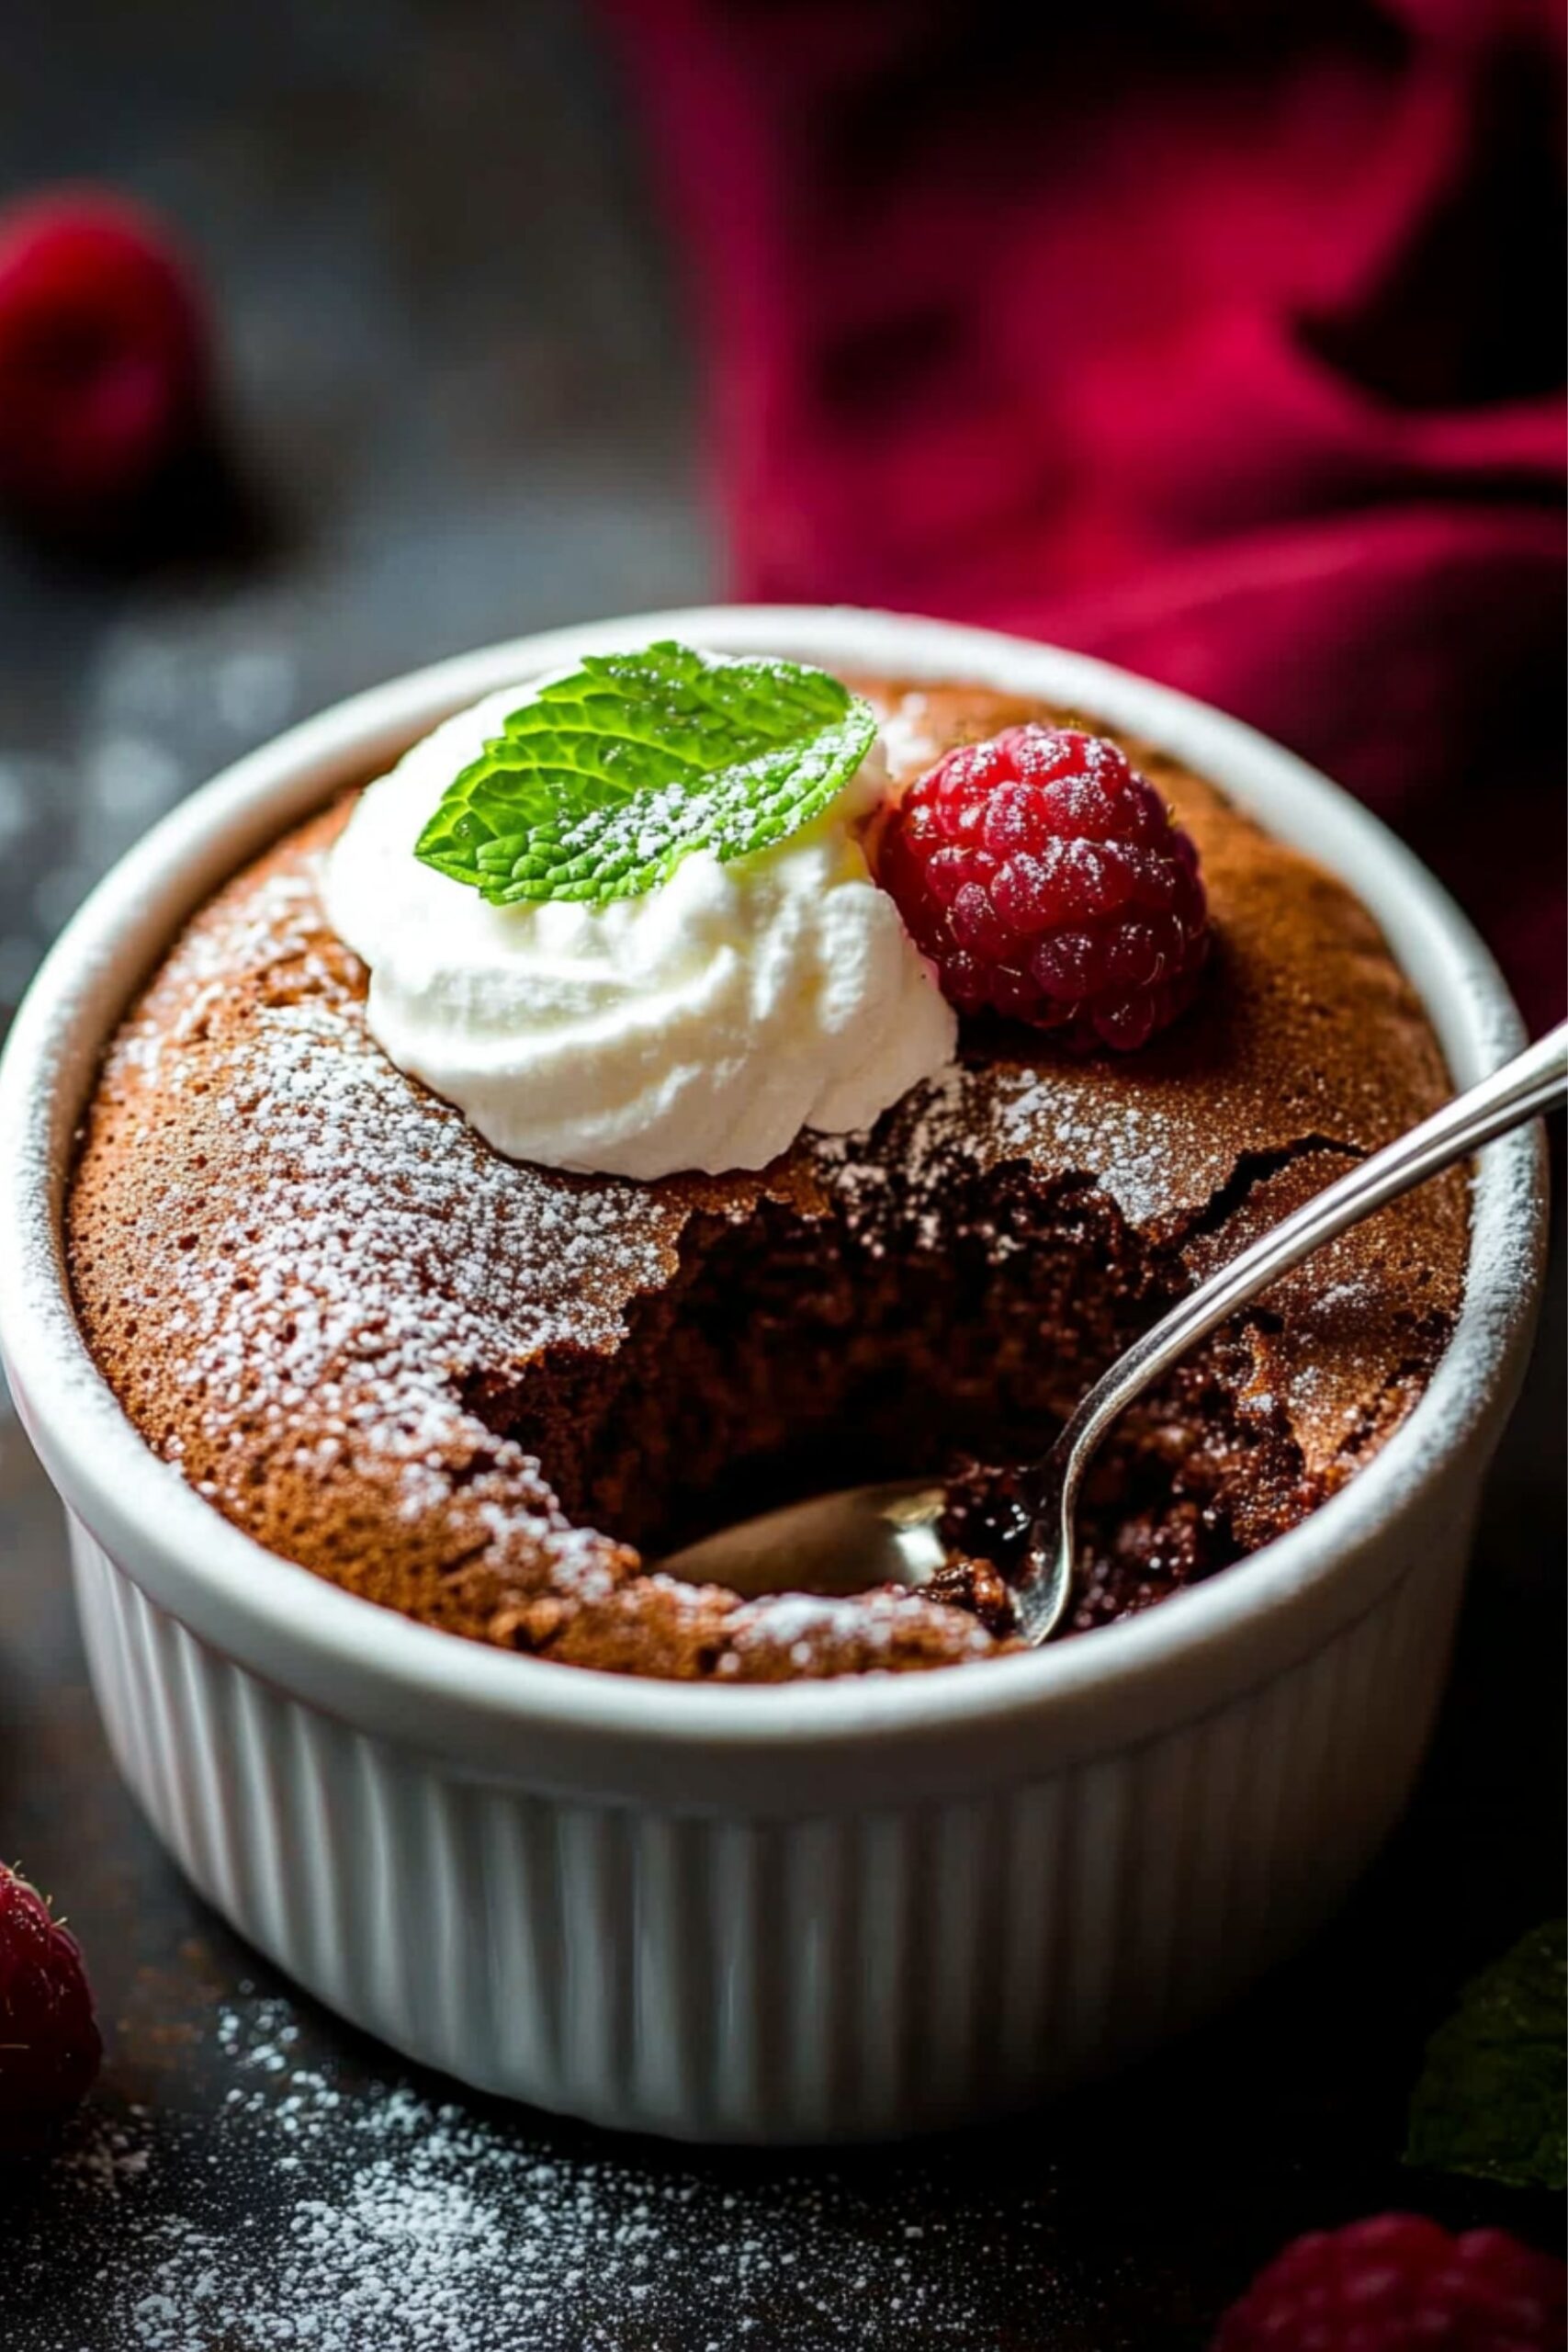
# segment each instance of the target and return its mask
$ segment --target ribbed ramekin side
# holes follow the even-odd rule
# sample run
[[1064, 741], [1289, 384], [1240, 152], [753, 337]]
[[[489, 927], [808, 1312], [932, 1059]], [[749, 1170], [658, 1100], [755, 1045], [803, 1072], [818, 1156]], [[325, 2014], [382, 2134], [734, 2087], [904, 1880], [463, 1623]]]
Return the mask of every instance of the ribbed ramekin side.
[[709, 1810], [581, 1801], [516, 1783], [467, 1778], [414, 1750], [367, 1736], [243, 1671], [151, 1602], [74, 1521], [73, 1554], [92, 1675], [118, 1761], [164, 1839], [217, 1909], [314, 1996], [409, 2055], [483, 2087], [607, 2124], [702, 2139], [776, 2141], [888, 2134], [1021, 2103], [1110, 2064], [1211, 2010], [1330, 1911], [1396, 1816], [1416, 1771], [1443, 1677], [1468, 1531], [1451, 1522], [1409, 1544], [1409, 1571], [1336, 1640], [1213, 1713], [1151, 1739], [976, 1798], [775, 1819], [726, 1815], [721, 1765]]

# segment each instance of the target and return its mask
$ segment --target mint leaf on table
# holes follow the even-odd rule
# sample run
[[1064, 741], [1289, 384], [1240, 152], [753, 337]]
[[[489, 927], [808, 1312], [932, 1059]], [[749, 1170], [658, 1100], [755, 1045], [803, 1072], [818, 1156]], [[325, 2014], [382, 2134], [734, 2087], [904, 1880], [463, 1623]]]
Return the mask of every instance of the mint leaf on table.
[[1561, 2190], [1568, 2181], [1568, 2143], [1565, 2140], [1565, 1991], [1568, 1987], [1568, 1927], [1561, 1920], [1536, 1928], [1464, 1988], [1460, 2007], [1431, 2039], [1412, 2105], [1404, 2161], [1411, 2165], [1468, 2175], [1515, 2186]]
[[685, 854], [705, 848], [725, 862], [764, 848], [806, 826], [837, 795], [862, 762], [876, 731], [871, 707], [822, 671], [782, 661], [711, 659], [667, 640], [637, 652], [587, 656], [573, 675], [548, 684], [505, 718], [503, 731], [449, 786], [414, 847], [419, 858], [497, 905], [558, 899], [597, 904], [644, 894], [666, 880]]

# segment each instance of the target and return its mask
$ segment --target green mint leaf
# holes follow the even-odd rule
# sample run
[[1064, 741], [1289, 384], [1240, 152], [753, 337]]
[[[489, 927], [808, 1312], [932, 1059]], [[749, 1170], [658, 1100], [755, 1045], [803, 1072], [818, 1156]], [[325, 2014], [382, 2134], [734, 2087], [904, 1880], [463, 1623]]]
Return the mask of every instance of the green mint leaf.
[[1405, 2164], [1523, 2187], [1561, 2189], [1568, 2183], [1568, 2132], [1565, 2128], [1565, 1990], [1568, 1986], [1568, 1926], [1561, 1920], [1536, 1928], [1465, 1987], [1459, 2007], [1431, 2039], [1411, 2109]]
[[644, 894], [666, 880], [685, 854], [705, 848], [724, 862], [763, 849], [806, 826], [842, 789], [868, 751], [876, 729], [872, 708], [825, 672], [777, 660], [713, 660], [669, 640], [637, 652], [587, 656], [572, 676], [555, 682], [507, 716], [502, 732], [449, 786], [414, 847], [417, 857], [499, 905], [558, 899], [598, 904]]

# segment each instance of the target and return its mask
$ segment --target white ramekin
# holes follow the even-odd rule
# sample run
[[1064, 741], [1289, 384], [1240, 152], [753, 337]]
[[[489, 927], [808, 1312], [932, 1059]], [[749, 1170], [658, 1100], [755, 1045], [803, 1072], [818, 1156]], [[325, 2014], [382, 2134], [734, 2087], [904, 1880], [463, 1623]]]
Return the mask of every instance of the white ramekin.
[[73, 1132], [106, 1035], [183, 917], [241, 862], [346, 779], [370, 773], [455, 707], [595, 647], [671, 634], [729, 650], [773, 650], [840, 667], [993, 684], [1075, 704], [1165, 745], [1354, 883], [1428, 1006], [1458, 1083], [1473, 1081], [1518, 1046], [1519, 1023], [1495, 967], [1465, 922], [1411, 854], [1331, 783], [1248, 729], [1168, 690], [1059, 650], [922, 620], [824, 608], [675, 611], [536, 637], [446, 662], [353, 699], [249, 757], [180, 807], [114, 870], [63, 933], [17, 1017], [0, 1075], [0, 1342], [23, 1420], [65, 1505], [89, 1667], [118, 1762], [162, 1837], [218, 1910], [312, 1994], [400, 2051], [480, 2086], [604, 2123], [694, 2138], [766, 2141], [894, 2133], [1029, 2099], [1151, 2042], [1225, 1999], [1335, 1908], [1404, 1805], [1438, 1700], [1481, 1478], [1520, 1375], [1540, 1286], [1544, 1182], [1538, 1139], [1523, 1133], [1492, 1146], [1478, 1165], [1472, 1269], [1461, 1326], [1422, 1402], [1385, 1451], [1343, 1494], [1253, 1560], [1137, 1619], [1033, 1657], [930, 1675], [744, 1690], [643, 1683], [495, 1652], [406, 1622], [263, 1551], [205, 1505], [136, 1435], [87, 1357], [62, 1281], [59, 1215]]

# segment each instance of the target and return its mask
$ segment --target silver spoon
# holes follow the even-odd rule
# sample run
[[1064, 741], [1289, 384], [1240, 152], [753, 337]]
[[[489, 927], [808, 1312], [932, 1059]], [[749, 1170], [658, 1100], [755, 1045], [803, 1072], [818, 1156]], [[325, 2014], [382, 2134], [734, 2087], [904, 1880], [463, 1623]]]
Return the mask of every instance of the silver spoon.
[[[1059, 1624], [1069, 1597], [1075, 1556], [1075, 1515], [1084, 1474], [1098, 1445], [1124, 1408], [1198, 1341], [1325, 1243], [1484, 1144], [1568, 1098], [1568, 1025], [1565, 1022], [1491, 1076], [1321, 1191], [1195, 1289], [1131, 1346], [1089, 1390], [1046, 1456], [1032, 1473], [1032, 1520], [1023, 1573], [1010, 1585], [1019, 1631], [1031, 1645], [1045, 1642]], [[886, 1582], [914, 1586], [927, 1582], [946, 1555], [936, 1528], [944, 1507], [944, 1489], [929, 1478], [840, 1490], [734, 1525], [662, 1559], [659, 1570], [688, 1581], [722, 1584], [750, 1597], [784, 1590], [845, 1596]]]

